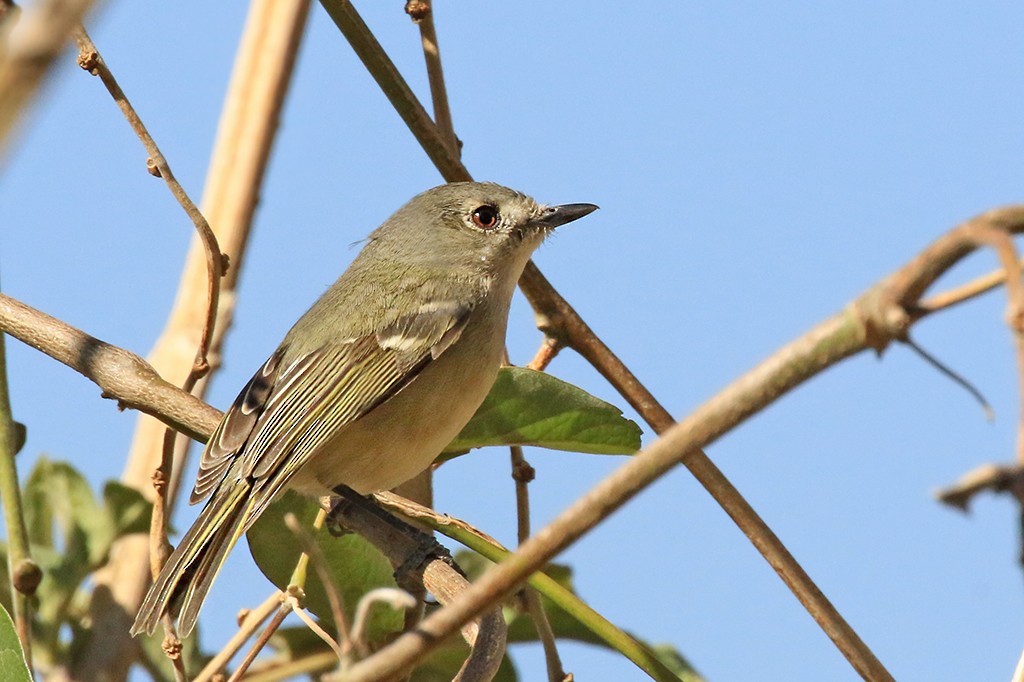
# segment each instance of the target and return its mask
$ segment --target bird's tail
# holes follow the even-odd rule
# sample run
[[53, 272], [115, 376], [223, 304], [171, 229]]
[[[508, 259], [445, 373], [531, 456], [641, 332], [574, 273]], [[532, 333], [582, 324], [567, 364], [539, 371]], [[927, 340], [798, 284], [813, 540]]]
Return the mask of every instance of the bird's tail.
[[153, 634], [164, 613], [178, 616], [178, 634], [184, 638], [193, 630], [204, 599], [231, 549], [246, 530], [250, 507], [249, 500], [250, 486], [243, 484], [224, 487], [217, 491], [168, 559], [143, 601], [130, 632], [133, 637], [141, 633]]

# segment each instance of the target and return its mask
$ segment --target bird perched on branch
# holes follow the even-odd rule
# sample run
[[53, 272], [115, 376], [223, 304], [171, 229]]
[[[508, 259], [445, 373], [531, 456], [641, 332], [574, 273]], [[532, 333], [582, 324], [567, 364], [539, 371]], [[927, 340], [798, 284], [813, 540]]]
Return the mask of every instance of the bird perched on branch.
[[553, 229], [595, 211], [594, 204], [541, 205], [523, 194], [493, 183], [455, 183], [436, 187], [413, 198], [371, 234], [361, 252], [344, 273], [296, 323], [228, 409], [203, 452], [191, 502], [210, 500], [169, 558], [145, 598], [131, 631], [152, 633], [165, 612], [177, 616], [179, 633], [185, 637], [193, 630], [201, 605], [230, 550], [280, 492], [288, 488], [319, 497], [344, 484], [362, 495], [394, 487], [423, 471], [468, 422], [491, 388], [500, 365], [512, 292], [533, 251]]

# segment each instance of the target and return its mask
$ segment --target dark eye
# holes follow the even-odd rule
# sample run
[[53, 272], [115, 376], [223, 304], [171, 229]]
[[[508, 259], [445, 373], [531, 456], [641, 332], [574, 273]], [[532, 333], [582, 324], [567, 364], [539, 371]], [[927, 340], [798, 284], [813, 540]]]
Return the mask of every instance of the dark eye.
[[493, 229], [498, 224], [499, 214], [495, 207], [487, 205], [483, 205], [475, 209], [472, 213], [472, 221], [478, 227], [485, 230]]

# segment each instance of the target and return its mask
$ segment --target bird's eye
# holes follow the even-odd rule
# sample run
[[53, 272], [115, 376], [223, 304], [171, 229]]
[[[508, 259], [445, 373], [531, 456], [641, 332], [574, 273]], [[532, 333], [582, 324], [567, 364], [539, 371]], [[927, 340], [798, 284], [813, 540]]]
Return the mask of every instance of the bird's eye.
[[478, 227], [485, 230], [489, 230], [494, 228], [498, 224], [499, 216], [498, 210], [494, 207], [489, 205], [484, 205], [475, 209], [471, 214], [473, 223]]

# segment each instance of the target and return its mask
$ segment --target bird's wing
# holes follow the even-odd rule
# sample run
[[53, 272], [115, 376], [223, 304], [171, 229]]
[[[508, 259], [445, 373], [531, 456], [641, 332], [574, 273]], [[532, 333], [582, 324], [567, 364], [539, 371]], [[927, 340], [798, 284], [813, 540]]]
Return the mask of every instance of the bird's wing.
[[202, 456], [191, 503], [201, 501], [222, 484], [245, 480], [253, 489], [246, 516], [252, 522], [308, 458], [345, 426], [395, 395], [458, 339], [469, 319], [473, 305], [437, 302], [421, 306], [416, 313], [400, 317], [375, 333], [326, 344], [285, 364], [287, 349], [283, 347], [273, 354], [242, 390], [212, 436]]

